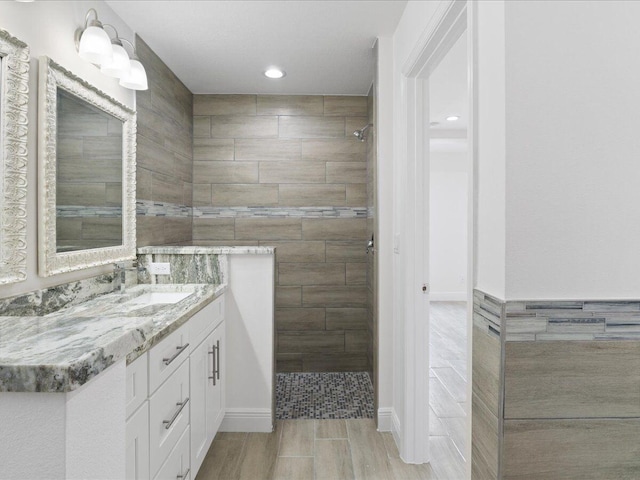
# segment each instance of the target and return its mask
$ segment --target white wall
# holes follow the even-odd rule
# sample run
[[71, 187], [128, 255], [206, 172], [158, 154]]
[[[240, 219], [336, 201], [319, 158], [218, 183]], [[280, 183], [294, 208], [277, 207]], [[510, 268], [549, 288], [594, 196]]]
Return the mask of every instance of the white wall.
[[429, 248], [430, 252], [429, 269], [429, 281], [431, 289], [430, 300], [465, 301], [467, 296], [467, 234], [468, 222], [467, 218], [468, 160], [467, 152], [444, 152], [432, 151], [430, 157], [430, 181]]
[[25, 3], [2, 1], [0, 5], [0, 27], [29, 45], [31, 53], [29, 91], [28, 171], [27, 176], [28, 185], [27, 202], [27, 280], [18, 284], [0, 286], [0, 298], [26, 293], [33, 290], [93, 276], [109, 271], [110, 267], [94, 268], [47, 278], [39, 278], [37, 272], [37, 129], [38, 125], [37, 108], [38, 56], [47, 55], [56, 62], [131, 108], [135, 108], [135, 93], [119, 86], [117, 80], [101, 74], [97, 68], [80, 59], [76, 51], [74, 41], [74, 33], [77, 27], [84, 25], [84, 20], [87, 10], [92, 7], [97, 9], [101, 22], [113, 24], [121, 36], [133, 42], [133, 33], [105, 3], [100, 1], [75, 2], [53, 1], [44, 1]]
[[506, 253], [507, 299], [638, 299], [640, 283], [640, 96], [640, 28], [640, 2], [594, 1], [549, 2], [506, 2], [506, 151], [507, 155], [506, 196], [507, 248]]

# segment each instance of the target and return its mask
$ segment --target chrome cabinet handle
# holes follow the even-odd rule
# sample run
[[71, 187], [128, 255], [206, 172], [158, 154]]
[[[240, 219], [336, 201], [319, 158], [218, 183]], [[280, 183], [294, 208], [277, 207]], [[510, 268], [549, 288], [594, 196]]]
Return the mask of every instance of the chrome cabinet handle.
[[164, 365], [168, 365], [174, 361], [189, 345], [189, 343], [188, 343], [183, 346], [177, 346], [176, 349], [178, 350], [172, 357], [168, 358], [163, 358]]
[[190, 467], [184, 474], [180, 474], [175, 477], [178, 479], [182, 479], [186, 478], [189, 475], [190, 471]]
[[180, 414], [183, 409], [189, 401], [189, 400], [188, 396], [182, 403], [177, 403], [175, 404], [179, 407], [170, 420], [163, 420], [163, 424], [165, 425], [165, 429], [169, 429], [175, 421]]
[[215, 387], [216, 383], [216, 379], [215, 375], [216, 371], [216, 346], [213, 346], [211, 351], [208, 352], [209, 355], [212, 355], [212, 375], [207, 378], [212, 379], [212, 382]]
[[215, 349], [216, 351], [216, 358], [215, 373], [218, 381], [220, 378], [220, 349], [219, 340], [217, 340]]

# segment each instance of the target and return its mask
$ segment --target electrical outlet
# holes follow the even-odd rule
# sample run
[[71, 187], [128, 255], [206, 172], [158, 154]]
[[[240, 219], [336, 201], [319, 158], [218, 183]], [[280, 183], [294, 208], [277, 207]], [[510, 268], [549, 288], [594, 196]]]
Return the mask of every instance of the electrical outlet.
[[155, 263], [151, 262], [149, 266], [148, 270], [150, 274], [159, 275], [170, 275], [170, 263]]

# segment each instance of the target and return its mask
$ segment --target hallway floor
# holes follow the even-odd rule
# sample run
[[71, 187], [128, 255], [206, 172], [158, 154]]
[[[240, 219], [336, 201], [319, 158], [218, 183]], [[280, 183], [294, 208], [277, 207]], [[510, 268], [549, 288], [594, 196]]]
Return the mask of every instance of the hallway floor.
[[468, 433], [466, 413], [468, 409], [467, 400], [467, 321], [466, 302], [431, 302], [430, 358], [430, 445], [432, 458], [431, 463], [432, 468], [438, 479], [455, 480], [465, 478], [465, 461], [468, 457], [466, 450], [466, 442]]

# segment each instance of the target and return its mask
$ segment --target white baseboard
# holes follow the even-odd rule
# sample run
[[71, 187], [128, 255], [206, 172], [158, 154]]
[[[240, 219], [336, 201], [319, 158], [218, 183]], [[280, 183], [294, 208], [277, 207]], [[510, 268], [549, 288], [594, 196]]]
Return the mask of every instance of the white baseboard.
[[430, 301], [467, 301], [467, 291], [461, 292], [430, 292]]
[[399, 419], [394, 409], [392, 409], [391, 413], [392, 427], [391, 431], [398, 449], [400, 449], [401, 441], [401, 427]]
[[259, 432], [268, 433], [273, 431], [273, 422], [271, 409], [244, 409], [238, 408], [236, 409], [226, 409], [224, 418], [219, 430], [223, 432]]
[[383, 408], [378, 408], [378, 431], [383, 432], [388, 432], [392, 431], [392, 408], [388, 407]]

